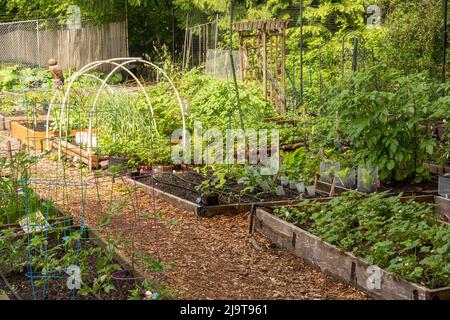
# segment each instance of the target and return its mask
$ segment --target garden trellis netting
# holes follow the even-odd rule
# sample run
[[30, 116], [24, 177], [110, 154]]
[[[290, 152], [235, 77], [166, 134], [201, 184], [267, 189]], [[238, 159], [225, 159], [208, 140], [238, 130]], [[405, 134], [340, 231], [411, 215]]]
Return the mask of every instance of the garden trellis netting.
[[[5, 250], [9, 245], [20, 246], [17, 255], [0, 255], [1, 275], [11, 279], [10, 267], [15, 268], [13, 262], [25, 268], [22, 278], [22, 291], [10, 286], [11, 292], [19, 299], [29, 299], [40, 300], [55, 299], [55, 291], [58, 299], [84, 299], [88, 297], [101, 300], [105, 292], [101, 294], [94, 288], [88, 289], [94, 280], [90, 276], [93, 271], [91, 266], [89, 276], [85, 279], [87, 257], [99, 252], [93, 244], [104, 251], [99, 259], [115, 259], [104, 266], [111, 266], [106, 273], [108, 279], [104, 285], [113, 282], [117, 290], [113, 298], [127, 299], [129, 293], [126, 289], [145, 280], [136, 268], [137, 261], [143, 258], [143, 254], [134, 242], [143, 240], [143, 224], [152, 229], [145, 234], [153, 239], [149, 247], [156, 256], [150, 259], [158, 259], [159, 226], [154, 201], [149, 194], [140, 194], [136, 188], [127, 184], [113, 164], [108, 171], [92, 173], [80, 167], [74, 168], [70, 161], [52, 162], [42, 154], [34, 155], [18, 145], [17, 141], [1, 138], [0, 140], [0, 166], [2, 189], [0, 207], [2, 221], [0, 225], [0, 250]], [[117, 246], [131, 253], [131, 260], [121, 260], [121, 255], [117, 253]], [[81, 272], [81, 283], [77, 286], [77, 278], [80, 274], [77, 270]], [[119, 271], [111, 267], [118, 264], [122, 267]], [[12, 186], [3, 189], [6, 184]], [[98, 278], [106, 274], [98, 274]]]
[[[218, 50], [219, 29], [218, 22], [218, 16], [215, 21], [197, 25], [186, 28], [183, 50], [183, 70], [187, 70], [194, 67], [202, 65], [208, 60], [208, 52], [211, 50]], [[187, 17], [187, 26], [189, 22], [189, 17]]]

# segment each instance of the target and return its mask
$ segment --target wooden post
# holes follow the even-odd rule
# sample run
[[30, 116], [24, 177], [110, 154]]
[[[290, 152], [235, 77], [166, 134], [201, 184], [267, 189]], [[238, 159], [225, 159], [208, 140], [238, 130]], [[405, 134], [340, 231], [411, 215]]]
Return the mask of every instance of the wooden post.
[[302, 107], [304, 102], [303, 91], [303, 0], [300, 0], [300, 103]]
[[336, 182], [336, 177], [334, 177], [332, 183], [330, 190], [329, 197], [333, 197], [335, 196]]

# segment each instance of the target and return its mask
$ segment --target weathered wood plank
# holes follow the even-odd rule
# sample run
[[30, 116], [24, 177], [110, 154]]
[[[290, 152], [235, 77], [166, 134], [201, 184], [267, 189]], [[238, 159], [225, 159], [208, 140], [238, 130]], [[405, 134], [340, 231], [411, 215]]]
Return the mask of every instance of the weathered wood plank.
[[301, 257], [310, 263], [318, 267], [324, 272], [328, 273], [338, 278], [363, 290], [376, 299], [405, 299], [409, 300], [446, 299], [450, 298], [450, 287], [432, 290], [426, 288], [408, 281], [400, 280], [396, 280], [394, 275], [379, 268], [379, 275], [381, 280], [380, 287], [376, 289], [370, 289], [370, 278], [372, 274], [368, 268], [370, 267], [364, 260], [349, 253], [343, 253], [336, 247], [327, 243], [310, 233], [304, 230], [274, 216], [269, 212], [263, 209], [256, 209], [256, 221], [255, 225], [256, 229], [267, 236], [276, 244], [286, 248], [295, 255]]
[[171, 194], [165, 192], [155, 187], [149, 186], [144, 184], [140, 182], [127, 177], [125, 181], [131, 185], [135, 185], [145, 191], [149, 194], [159, 198], [168, 202], [179, 208], [197, 213], [197, 211], [201, 206], [199, 205]]

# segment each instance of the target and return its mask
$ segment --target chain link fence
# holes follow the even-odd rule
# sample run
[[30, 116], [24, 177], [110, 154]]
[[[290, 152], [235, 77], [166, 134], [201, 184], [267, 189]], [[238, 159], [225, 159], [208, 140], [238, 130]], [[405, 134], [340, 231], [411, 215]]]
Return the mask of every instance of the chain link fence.
[[36, 20], [4, 23], [0, 23], [0, 64], [7, 65], [32, 66], [32, 67], [47, 66], [49, 58], [56, 58], [63, 68], [80, 68], [90, 62], [97, 60], [128, 56], [127, 37], [127, 27], [126, 22], [116, 22], [100, 25], [96, 25], [87, 20], [80, 21], [76, 23], [65, 23], [58, 19], [47, 19], [45, 20]]

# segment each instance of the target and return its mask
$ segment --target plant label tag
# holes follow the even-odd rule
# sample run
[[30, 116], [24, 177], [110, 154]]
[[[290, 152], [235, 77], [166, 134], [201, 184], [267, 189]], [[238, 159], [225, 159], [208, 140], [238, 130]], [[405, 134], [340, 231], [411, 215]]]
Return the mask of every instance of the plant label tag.
[[19, 221], [19, 224], [24, 232], [27, 234], [29, 234], [33, 232], [41, 232], [49, 229], [51, 227], [50, 226], [40, 211], [39, 211], [34, 214], [31, 214], [27, 217]]

